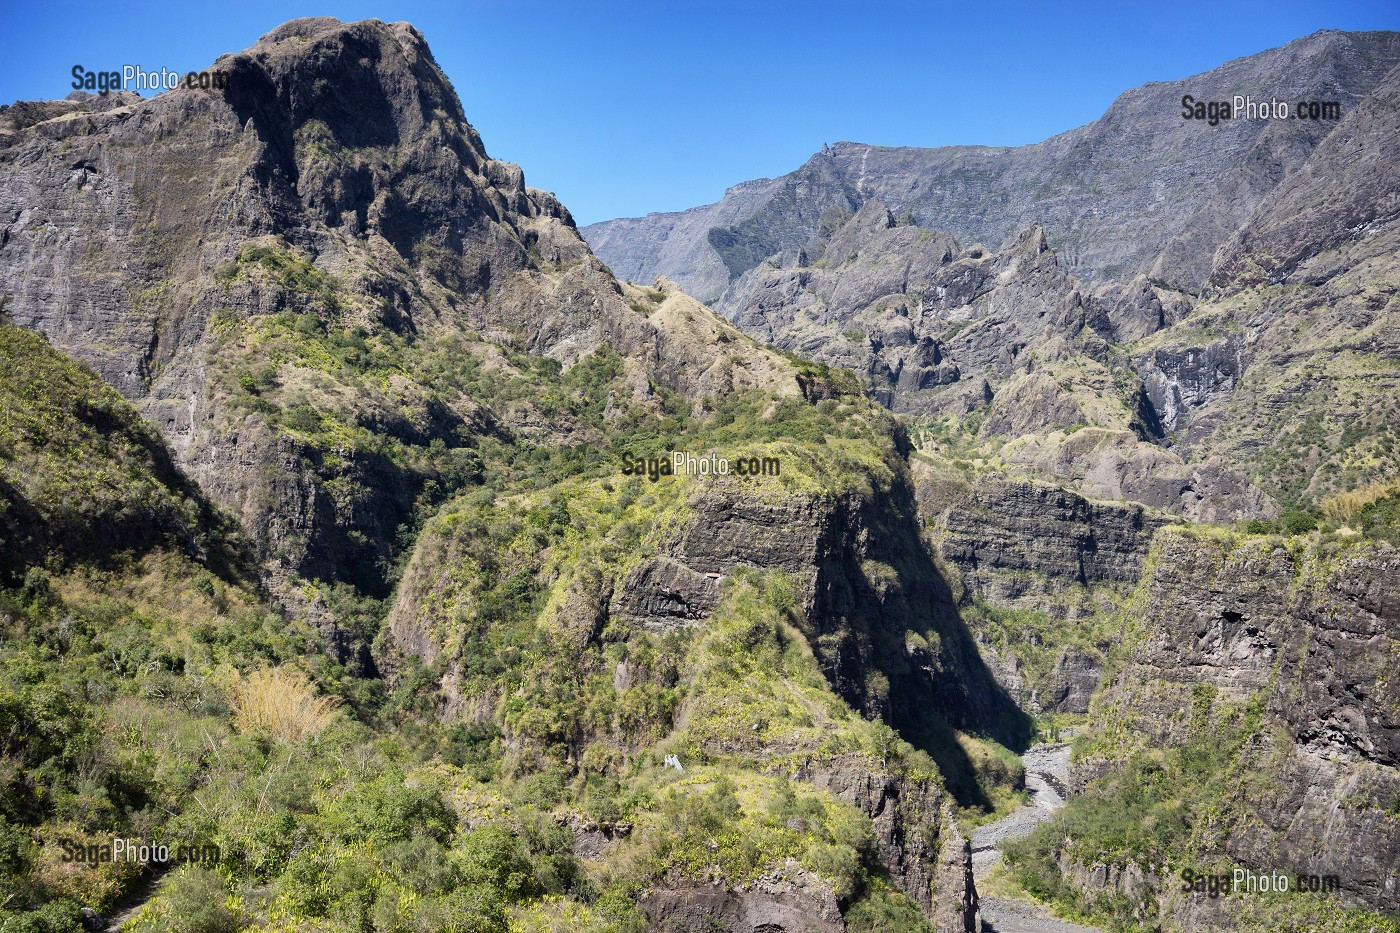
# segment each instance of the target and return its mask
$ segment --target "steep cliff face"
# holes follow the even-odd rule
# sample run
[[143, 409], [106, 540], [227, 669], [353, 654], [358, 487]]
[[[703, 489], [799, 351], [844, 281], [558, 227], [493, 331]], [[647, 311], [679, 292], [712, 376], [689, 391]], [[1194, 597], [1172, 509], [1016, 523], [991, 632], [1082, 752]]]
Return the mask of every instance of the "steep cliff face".
[[1208, 837], [1212, 852], [1256, 871], [1282, 870], [1293, 875], [1335, 875], [1349, 900], [1381, 910], [1395, 910], [1400, 869], [1400, 828], [1392, 804], [1400, 790], [1396, 769], [1400, 696], [1390, 672], [1400, 649], [1400, 604], [1396, 600], [1400, 557], [1393, 548], [1331, 539], [1288, 547], [1278, 539], [1163, 533], [1142, 593], [1143, 618], [1127, 662], [1118, 670], [1093, 709], [1106, 737], [1076, 768], [1079, 783], [1120, 763], [1137, 749], [1178, 747], [1196, 739], [1225, 708], [1249, 708], [1256, 716], [1234, 762], [1242, 782], [1223, 791], [1222, 828]]
[[[742, 761], [744, 767], [816, 787], [873, 821], [872, 853], [895, 886], [934, 918], [939, 929], [960, 929], [976, 912], [966, 844], [948, 810], [949, 793], [897, 735], [931, 755], [959, 794], [969, 793], [970, 768], [951, 738], [949, 727], [1023, 740], [1026, 723], [985, 668], [919, 532], [902, 443], [888, 416], [861, 397], [843, 395], [812, 408], [828, 441], [805, 450], [785, 445], [781, 474], [756, 481], [734, 477], [576, 478], [546, 493], [556, 502], [570, 502], [561, 539], [512, 538], [503, 513], [463, 510], [429, 525], [410, 564], [390, 618], [389, 635], [398, 651], [420, 657], [441, 680], [447, 710], [499, 721], [522, 754], [547, 753], [552, 740], [581, 762], [635, 761], [657, 746], [678, 749], [682, 761]], [[555, 702], [591, 707], [592, 677], [623, 708], [659, 691], [678, 691], [675, 707], [660, 706], [650, 722], [569, 721], [552, 729], [544, 745], [511, 686], [519, 677], [553, 684], [558, 674], [528, 671], [526, 659], [498, 655], [515, 672], [491, 677], [480, 663], [493, 637], [474, 620], [493, 599], [482, 587], [503, 576], [502, 555], [542, 589], [533, 601], [547, 630], [580, 659], [582, 672], [545, 689]], [[766, 889], [728, 876], [727, 895], [695, 893], [676, 876], [648, 895], [650, 916], [681, 925], [702, 914], [727, 923], [734, 912], [778, 910]], [[771, 636], [733, 613], [754, 579], [782, 580], [788, 608]], [[767, 638], [777, 638], [820, 679], [814, 683], [784, 662], [765, 663]], [[799, 435], [809, 431], [783, 412], [769, 412], [745, 432], [788, 420]], [[541, 505], [529, 500], [502, 506], [526, 517]], [[701, 438], [679, 440], [686, 449], [705, 450]], [[743, 644], [737, 656], [727, 654], [731, 637]], [[867, 718], [849, 720], [845, 707]]]
[[[706, 301], [718, 300], [733, 277], [733, 257], [748, 255], [751, 269], [768, 255], [797, 246], [819, 229], [822, 212], [877, 197], [896, 212], [908, 211], [919, 224], [953, 232], [962, 241], [1001, 244], [1035, 222], [1043, 223], [1053, 247], [1066, 257], [1068, 271], [1087, 279], [1129, 279], [1145, 273], [1188, 291], [1200, 288], [1210, 273], [1215, 251], [1336, 126], [1335, 122], [1235, 120], [1214, 127], [1182, 118], [1182, 96], [1215, 102], [1246, 94], [1257, 99], [1338, 101], [1344, 113], [1356, 106], [1400, 60], [1400, 40], [1394, 32], [1352, 33], [1324, 31], [1183, 80], [1151, 83], [1122, 94], [1098, 121], [1036, 144], [1014, 148], [967, 146], [921, 149], [839, 143], [785, 178], [736, 185], [720, 202], [684, 212], [602, 222], [583, 231], [601, 258], [625, 276], [642, 282], [666, 274]], [[804, 186], [800, 179], [820, 174], [832, 183]], [[811, 206], [793, 210], [793, 190]]]
[[964, 498], [948, 504], [937, 518], [936, 538], [940, 555], [958, 569], [962, 583], [975, 593], [1013, 604], [1042, 596], [1051, 597], [1037, 603], [1048, 611], [1068, 603], [1059, 589], [1066, 585], [1135, 584], [1155, 531], [1170, 521], [1166, 516], [1138, 507], [1092, 502], [1063, 488], [1033, 483], [1002, 481], [968, 490]]
[[[536, 376], [517, 353], [548, 357], [567, 369], [602, 346], [622, 356], [617, 405], [648, 404], [658, 388], [692, 397], [789, 380], [775, 355], [760, 350], [672, 290], [626, 291], [593, 258], [561, 204], [524, 184], [520, 168], [490, 159], [419, 33], [407, 24], [343, 23], [324, 18], [293, 21], [212, 66], [229, 74], [224, 91], [178, 89], [150, 99], [84, 97], [39, 106], [17, 105], [0, 117], [0, 288], [13, 321], [47, 334], [57, 347], [94, 367], [161, 429], [184, 469], [241, 519], [261, 550], [270, 578], [299, 611], [326, 616], [326, 606], [303, 605], [288, 576], [348, 585], [382, 598], [401, 528], [413, 529], [428, 504], [479, 476], [479, 439], [543, 434], [599, 441], [597, 432], [530, 399], [495, 399], [480, 385]], [[490, 373], [471, 386], [443, 381], [443, 371]], [[729, 342], [722, 357], [698, 351]]]
[[1156, 349], [1138, 364], [1144, 374], [1143, 385], [1147, 399], [1163, 432], [1171, 434], [1190, 423], [1193, 432], [1202, 432], [1206, 426], [1202, 418], [1192, 417], [1194, 409], [1204, 408], [1226, 397], [1235, 389], [1244, 369], [1243, 354], [1239, 339], [1227, 337], [1202, 346]]
[[1091, 501], [1067, 489], [1043, 483], [992, 479], [973, 485], [941, 478], [935, 470], [916, 461], [920, 511], [940, 560], [954, 582], [955, 592], [967, 607], [963, 614], [995, 678], [1021, 707], [1035, 713], [1086, 713], [1106, 656], [1119, 632], [1110, 619], [1127, 593], [1137, 584], [1155, 532], [1173, 521], [1165, 514], [1137, 506]]
[[1027, 232], [1011, 249], [995, 253], [977, 245], [966, 250], [948, 234], [908, 224], [899, 224], [882, 203], [872, 199], [834, 233], [813, 240], [804, 251], [750, 271], [717, 307], [745, 331], [783, 347], [865, 374], [877, 398], [898, 411], [939, 410], [943, 386], [1010, 375], [1018, 350], [1078, 302], [1075, 280], [1060, 272], [1039, 228]]
[[1400, 72], [1390, 71], [1369, 96], [1354, 107], [1300, 169], [1280, 185], [1222, 249], [1211, 275], [1208, 299], [1180, 325], [1147, 338], [1129, 351], [1155, 414], [1179, 451], [1190, 458], [1221, 457], [1244, 468], [1261, 487], [1287, 505], [1305, 505], [1394, 473], [1399, 403], [1395, 388], [1400, 339], [1396, 316], [1397, 248], [1396, 202], [1392, 174], [1376, 163], [1400, 141]]

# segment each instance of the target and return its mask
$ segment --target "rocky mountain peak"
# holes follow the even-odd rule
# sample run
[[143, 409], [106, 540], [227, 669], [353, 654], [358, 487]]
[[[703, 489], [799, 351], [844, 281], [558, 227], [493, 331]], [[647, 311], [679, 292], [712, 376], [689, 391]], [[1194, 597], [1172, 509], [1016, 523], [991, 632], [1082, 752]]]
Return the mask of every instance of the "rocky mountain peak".
[[[93, 367], [158, 426], [187, 470], [287, 569], [312, 576], [373, 579], [372, 562], [384, 555], [426, 477], [405, 454], [392, 463], [338, 455], [325, 466], [326, 448], [353, 451], [355, 445], [461, 445], [482, 431], [572, 434], [579, 426], [520, 404], [489, 414], [467, 389], [444, 391], [421, 367], [432, 354], [450, 354], [453, 372], [478, 365], [505, 378], [523, 378], [532, 356], [565, 370], [596, 353], [613, 354], [626, 380], [611, 411], [654, 404], [659, 389], [697, 401], [704, 395], [760, 385], [795, 395], [794, 370], [679, 293], [626, 290], [591, 253], [557, 199], [526, 186], [520, 167], [491, 159], [419, 32], [407, 24], [296, 19], [213, 66], [230, 74], [223, 90], [179, 89], [116, 106], [90, 98], [10, 107], [0, 125], [0, 291], [13, 322], [48, 335], [54, 346]], [[728, 353], [706, 357], [698, 348], [732, 342]], [[374, 365], [393, 375], [366, 380]]]
[[459, 153], [470, 168], [477, 168], [486, 157], [479, 136], [470, 128], [447, 78], [438, 67], [422, 35], [408, 23], [387, 24], [374, 20], [345, 24], [328, 16], [295, 20], [263, 36], [255, 45], [241, 53], [222, 56], [215, 65], [230, 70], [229, 88], [224, 96], [241, 116], [254, 120], [260, 135], [288, 129], [294, 135], [311, 123], [321, 123], [338, 144], [349, 148], [395, 145], [436, 129], [445, 139], [460, 136], [469, 148]]
[[841, 263], [850, 259], [861, 249], [872, 243], [879, 234], [896, 226], [894, 217], [879, 199], [869, 199], [863, 203], [859, 209], [831, 238], [824, 254], [830, 263]]
[[[356, 236], [382, 235], [410, 262], [440, 243], [452, 254], [471, 254], [473, 245], [488, 241], [498, 247], [502, 225], [517, 248], [509, 261], [514, 268], [526, 268], [540, 231], [526, 232], [521, 221], [546, 214], [572, 228], [568, 214], [551, 196], [526, 188], [520, 167], [490, 159], [421, 34], [408, 23], [386, 24], [376, 20], [345, 24], [324, 17], [296, 20], [268, 34], [246, 52], [222, 57], [217, 64], [231, 73], [223, 98], [245, 131], [253, 131], [264, 146], [258, 171], [274, 186], [286, 186], [313, 220]], [[542, 257], [552, 262], [577, 262], [585, 254], [568, 236], [554, 236]], [[481, 274], [479, 267], [439, 261], [435, 271], [444, 282], [470, 282]]]
[[[1348, 113], [1400, 62], [1400, 32], [1321, 32], [1175, 81], [1155, 81], [1122, 93], [1098, 120], [1037, 143], [1016, 147], [962, 146], [923, 148], [839, 142], [787, 176], [731, 190], [721, 202], [684, 212], [593, 224], [583, 231], [602, 259], [626, 277], [645, 282], [664, 272], [705, 300], [715, 300], [739, 274], [817, 231], [825, 208], [877, 198], [895, 213], [908, 212], [921, 226], [950, 231], [964, 242], [1002, 243], [1033, 223], [1041, 223], [1064, 258], [1066, 270], [1089, 282], [1122, 281], [1144, 272], [1181, 290], [1197, 290], [1207, 281], [1215, 254], [1282, 179], [1298, 168], [1338, 123], [1324, 120], [1235, 120], [1213, 127], [1181, 117], [1182, 96], [1215, 101], [1246, 95], [1259, 99], [1335, 101]], [[821, 185], [800, 183], [810, 173], [821, 173]], [[713, 230], [726, 231], [718, 249]]]

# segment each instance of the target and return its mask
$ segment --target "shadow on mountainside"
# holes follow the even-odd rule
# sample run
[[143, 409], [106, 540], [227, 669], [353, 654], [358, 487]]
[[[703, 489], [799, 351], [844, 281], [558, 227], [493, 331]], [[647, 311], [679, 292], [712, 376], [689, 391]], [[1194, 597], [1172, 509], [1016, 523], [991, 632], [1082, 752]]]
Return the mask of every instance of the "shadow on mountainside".
[[998, 684], [984, 662], [920, 531], [912, 486], [906, 474], [897, 477], [888, 495], [866, 499], [848, 519], [847, 527], [830, 530], [839, 539], [823, 551], [830, 556], [819, 564], [815, 596], [817, 628], [809, 637], [835, 690], [867, 717], [885, 720], [908, 742], [930, 755], [940, 768], [950, 792], [961, 806], [991, 806], [978, 781], [977, 768], [955, 735], [955, 730], [990, 738], [1019, 753], [1027, 749], [1035, 732], [1031, 719]]

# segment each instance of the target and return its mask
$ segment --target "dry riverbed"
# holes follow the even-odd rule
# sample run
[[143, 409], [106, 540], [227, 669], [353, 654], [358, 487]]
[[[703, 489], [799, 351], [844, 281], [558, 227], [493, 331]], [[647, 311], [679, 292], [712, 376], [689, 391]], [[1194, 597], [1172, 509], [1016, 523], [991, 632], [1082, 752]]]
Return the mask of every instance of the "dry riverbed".
[[[977, 828], [972, 835], [974, 877], [983, 880], [1002, 860], [1000, 843], [1027, 835], [1064, 804], [1068, 785], [1070, 748], [1066, 743], [1034, 745], [1021, 757], [1026, 769], [1026, 785], [1032, 802], [996, 822]], [[1033, 901], [989, 895], [980, 900], [985, 933], [1100, 933], [1096, 929], [1055, 918], [1045, 907]]]

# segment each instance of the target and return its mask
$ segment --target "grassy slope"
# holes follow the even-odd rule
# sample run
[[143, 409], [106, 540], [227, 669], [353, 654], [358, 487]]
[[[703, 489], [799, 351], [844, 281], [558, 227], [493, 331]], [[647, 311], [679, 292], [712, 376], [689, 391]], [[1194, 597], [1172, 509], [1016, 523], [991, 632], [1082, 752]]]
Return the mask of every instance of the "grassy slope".
[[[615, 632], [576, 650], [559, 624], [558, 598], [603, 571], [620, 573], [685, 512], [684, 487], [617, 477], [616, 449], [643, 455], [679, 448], [782, 456], [783, 475], [758, 481], [753, 495], [875, 495], [889, 480], [893, 451], [886, 417], [862, 398], [845, 396], [816, 405], [737, 393], [700, 420], [662, 393], [659, 410], [627, 412], [605, 425], [616, 445], [547, 447], [522, 437], [475, 438], [459, 487], [468, 489], [428, 524], [425, 542], [463, 534], [449, 568], [458, 574], [457, 639], [473, 639], [465, 686], [502, 700], [494, 717], [442, 721], [432, 672], [408, 664], [394, 687], [354, 677], [321, 650], [320, 634], [269, 609], [240, 565], [240, 546], [219, 517], [172, 468], [155, 434], [98, 379], [25, 332], [3, 327], [3, 441], [8, 579], [0, 595], [0, 714], [4, 727], [0, 905], [11, 930], [71, 930], [77, 904], [109, 910], [142, 881], [136, 866], [65, 861], [65, 846], [108, 846], [113, 837], [218, 846], [217, 863], [181, 867], [135, 920], [142, 930], [235, 930], [260, 917], [274, 929], [374, 930], [531, 928], [553, 924], [639, 930], [632, 894], [657, 878], [720, 873], [738, 883], [789, 858], [823, 878], [841, 898], [853, 928], [917, 928], [918, 910], [883, 877], [867, 817], [823, 791], [789, 782], [773, 748], [786, 748], [792, 763], [825, 754], [937, 787], [938, 769], [888, 728], [861, 718], [833, 693], [801, 631], [790, 582], [780, 575], [737, 575], [703, 639]], [[602, 430], [609, 396], [626, 374], [606, 352], [568, 371], [524, 357], [505, 372], [475, 370], [449, 349], [405, 358], [488, 403], [540, 405]], [[262, 728], [239, 712], [252, 669], [301, 670], [344, 705], [304, 735]], [[576, 860], [567, 815], [634, 827], [614, 857], [594, 866]], [[340, 440], [329, 421], [284, 426], [328, 448]], [[332, 339], [313, 330], [287, 348], [306, 355]], [[683, 776], [660, 766], [663, 752], [677, 751], [689, 767]], [[612, 674], [625, 661], [634, 683], [616, 688]], [[251, 401], [273, 393], [234, 383]], [[367, 634], [378, 625], [378, 610], [366, 607]], [[423, 444], [426, 456], [462, 457]]]

